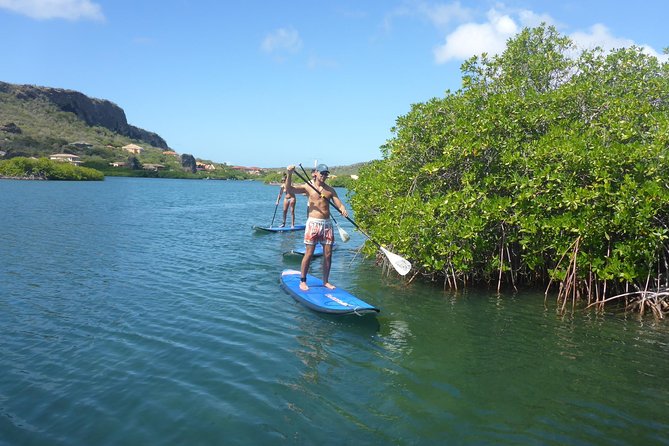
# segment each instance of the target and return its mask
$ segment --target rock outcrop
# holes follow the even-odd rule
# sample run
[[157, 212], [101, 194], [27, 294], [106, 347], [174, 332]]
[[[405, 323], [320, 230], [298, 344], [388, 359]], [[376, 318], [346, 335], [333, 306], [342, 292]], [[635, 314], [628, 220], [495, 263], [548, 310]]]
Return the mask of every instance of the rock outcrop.
[[23, 100], [36, 100], [41, 99], [48, 100], [64, 112], [70, 112], [90, 126], [101, 126], [127, 137], [141, 141], [158, 148], [169, 149], [166, 141], [157, 134], [128, 124], [125, 113], [121, 107], [107, 100], [91, 98], [77, 91], [55, 88], [26, 85], [18, 85], [0, 82], [0, 92], [12, 94]]
[[11, 122], [4, 125], [0, 125], [0, 131], [8, 133], [21, 134], [22, 132], [21, 128], [14, 123], [12, 122]]

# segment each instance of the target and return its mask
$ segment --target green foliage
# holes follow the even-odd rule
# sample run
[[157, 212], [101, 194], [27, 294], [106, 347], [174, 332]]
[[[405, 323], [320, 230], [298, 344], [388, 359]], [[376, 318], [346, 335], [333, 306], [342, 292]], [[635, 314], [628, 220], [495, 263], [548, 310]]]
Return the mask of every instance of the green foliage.
[[355, 180], [353, 180], [350, 176], [346, 176], [338, 175], [339, 176], [334, 176], [330, 179], [328, 181], [329, 184], [334, 187], [349, 188], [351, 188], [352, 184]]
[[54, 161], [44, 158], [36, 159], [32, 159], [21, 157], [16, 157], [9, 160], [0, 161], [0, 175], [15, 178], [28, 178], [52, 180], [103, 180], [105, 175], [94, 169], [72, 165], [70, 163]]
[[274, 169], [267, 171], [264, 176], [262, 176], [261, 180], [265, 183], [281, 183], [283, 176], [285, 172], [285, 169], [281, 170], [282, 169]]
[[[357, 217], [376, 239], [409, 257], [420, 272], [430, 277], [467, 282], [491, 282], [545, 284], [550, 278], [586, 285], [587, 293], [606, 282], [609, 294], [628, 285], [644, 288], [647, 278], [666, 281], [667, 238], [669, 234], [669, 66], [633, 47], [607, 53], [597, 49], [574, 56], [571, 42], [550, 27], [527, 28], [507, 43], [506, 52], [491, 58], [485, 55], [473, 58], [462, 64], [463, 88], [454, 93], [413, 106], [408, 114], [397, 119], [393, 137], [382, 147], [384, 159], [361, 168], [359, 181], [353, 183], [352, 205]], [[571, 255], [575, 255], [576, 277], [568, 266]]]

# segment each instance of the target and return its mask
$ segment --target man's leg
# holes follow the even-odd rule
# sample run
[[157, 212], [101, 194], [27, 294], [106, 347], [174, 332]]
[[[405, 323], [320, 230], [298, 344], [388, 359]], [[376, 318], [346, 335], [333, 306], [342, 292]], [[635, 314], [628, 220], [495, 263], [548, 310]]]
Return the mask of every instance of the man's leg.
[[283, 222], [281, 225], [281, 227], [285, 227], [287, 214], [288, 206], [288, 204], [285, 199], [283, 205]]
[[332, 248], [332, 244], [324, 244], [323, 247], [324, 252], [323, 261], [323, 280], [324, 286], [330, 289], [334, 289], [336, 287], [329, 283], [329, 275], [331, 266]]
[[305, 244], [305, 254], [302, 260], [301, 267], [301, 277], [300, 288], [302, 291], [306, 291], [310, 288], [307, 286], [306, 279], [309, 269], [310, 264], [313, 254], [316, 245]]

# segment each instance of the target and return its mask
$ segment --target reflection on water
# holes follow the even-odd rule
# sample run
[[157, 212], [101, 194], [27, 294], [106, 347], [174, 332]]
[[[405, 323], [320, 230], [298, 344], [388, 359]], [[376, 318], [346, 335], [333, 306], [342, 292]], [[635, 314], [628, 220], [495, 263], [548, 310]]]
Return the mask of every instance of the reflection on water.
[[412, 335], [407, 322], [400, 320], [394, 320], [385, 325], [384, 328], [381, 332], [381, 343], [386, 350], [390, 353], [400, 355], [409, 355], [412, 351], [411, 342]]
[[[277, 188], [251, 182], [157, 180], [110, 178], [100, 183], [0, 181], [0, 207], [3, 211], [0, 242], [0, 444], [219, 444], [224, 437], [225, 444], [610, 444], [667, 444], [669, 390], [664, 379], [669, 368], [669, 330], [666, 324], [580, 310], [560, 317], [550, 301], [544, 303], [543, 291], [501, 295], [473, 288], [453, 293], [419, 282], [408, 285], [393, 273], [386, 275], [357, 252], [365, 238], [343, 222], [352, 240], [334, 252], [331, 280], [383, 310], [377, 315], [337, 317], [308, 310], [279, 288], [279, 271], [300, 265], [282, 255], [301, 243], [302, 233], [258, 234], [251, 227], [271, 221]], [[311, 273], [320, 275], [321, 260], [313, 261]]]

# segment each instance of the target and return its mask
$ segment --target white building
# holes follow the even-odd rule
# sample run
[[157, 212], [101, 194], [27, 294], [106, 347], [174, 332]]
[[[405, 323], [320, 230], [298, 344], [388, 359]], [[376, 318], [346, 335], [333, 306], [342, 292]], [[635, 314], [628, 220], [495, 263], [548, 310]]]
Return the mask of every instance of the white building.
[[74, 154], [58, 153], [59, 154], [54, 154], [50, 155], [49, 159], [52, 160], [62, 162], [69, 162], [70, 164], [79, 165], [81, 164], [80, 157]]

